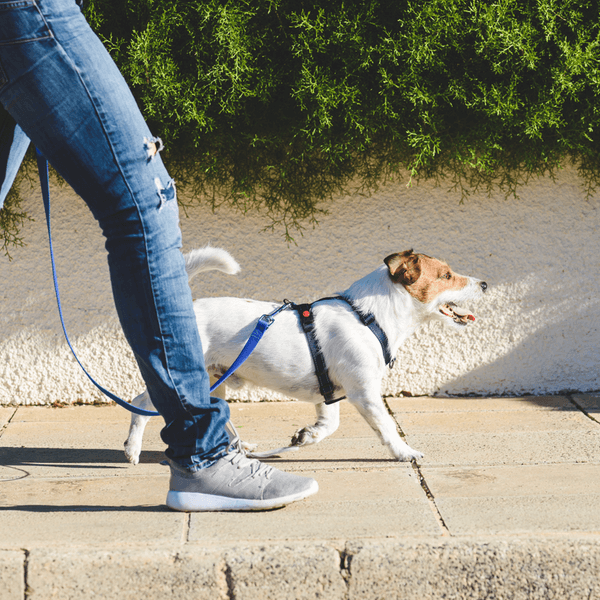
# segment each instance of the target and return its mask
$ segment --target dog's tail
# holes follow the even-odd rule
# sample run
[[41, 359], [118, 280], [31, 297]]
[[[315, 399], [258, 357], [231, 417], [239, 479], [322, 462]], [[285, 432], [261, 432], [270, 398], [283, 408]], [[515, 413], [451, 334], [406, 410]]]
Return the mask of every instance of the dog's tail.
[[207, 246], [203, 248], [192, 250], [184, 256], [186, 269], [189, 279], [193, 279], [198, 273], [213, 270], [218, 270], [228, 274], [235, 274], [240, 271], [240, 267], [236, 260], [224, 249]]

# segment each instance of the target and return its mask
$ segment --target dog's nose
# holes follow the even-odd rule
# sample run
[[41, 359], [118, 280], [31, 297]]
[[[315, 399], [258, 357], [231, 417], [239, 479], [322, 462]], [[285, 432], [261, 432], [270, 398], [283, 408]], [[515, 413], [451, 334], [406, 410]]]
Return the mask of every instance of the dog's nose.
[[482, 292], [486, 292], [486, 291], [488, 287], [487, 283], [485, 281], [481, 281], [483, 282], [480, 282], [480, 286], [482, 290]]

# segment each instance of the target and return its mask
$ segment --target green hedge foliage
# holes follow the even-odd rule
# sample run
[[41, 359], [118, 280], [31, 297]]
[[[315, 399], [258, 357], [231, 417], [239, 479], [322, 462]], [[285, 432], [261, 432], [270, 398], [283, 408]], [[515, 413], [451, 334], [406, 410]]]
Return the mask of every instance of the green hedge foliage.
[[324, 199], [360, 184], [370, 191], [386, 178], [449, 177], [464, 192], [477, 187], [511, 190], [532, 175], [553, 174], [563, 161], [574, 160], [590, 190], [596, 185], [600, 171], [597, 135], [600, 130], [598, 100], [600, 83], [599, 6], [597, 0], [134, 0], [86, 0], [86, 14], [128, 81], [154, 133], [166, 142], [165, 160], [174, 177], [216, 203], [224, 201], [246, 209], [258, 206], [276, 223], [284, 223], [286, 230], [317, 215]]

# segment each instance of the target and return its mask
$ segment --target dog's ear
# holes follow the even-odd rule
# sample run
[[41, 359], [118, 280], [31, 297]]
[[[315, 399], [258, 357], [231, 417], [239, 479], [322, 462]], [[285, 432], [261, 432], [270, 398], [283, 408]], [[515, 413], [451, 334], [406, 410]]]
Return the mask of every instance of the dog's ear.
[[390, 277], [395, 283], [399, 283], [407, 286], [413, 284], [419, 279], [421, 272], [421, 268], [419, 262], [419, 256], [411, 250], [393, 254], [385, 258], [384, 261], [388, 268]]

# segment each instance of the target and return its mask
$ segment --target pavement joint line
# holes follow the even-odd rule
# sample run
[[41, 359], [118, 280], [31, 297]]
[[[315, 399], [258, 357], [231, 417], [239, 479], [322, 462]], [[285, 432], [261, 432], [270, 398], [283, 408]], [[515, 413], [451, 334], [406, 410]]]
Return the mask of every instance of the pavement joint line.
[[190, 539], [191, 521], [191, 513], [186, 513], [185, 517], [182, 535], [182, 542], [185, 544], [189, 543]]
[[569, 402], [570, 402], [587, 417], [591, 420], [598, 424], [600, 424], [600, 422], [596, 418], [591, 415], [573, 398], [573, 394], [571, 393], [570, 393], [565, 394], [565, 395]]
[[350, 584], [351, 572], [350, 568], [353, 555], [345, 548], [343, 550], [339, 550], [340, 560], [340, 571], [343, 578], [345, 582], [348, 588]]
[[1, 426], [0, 429], [0, 436], [1, 438], [3, 434], [6, 429], [7, 429], [9, 424], [11, 423], [15, 416], [17, 412], [19, 407], [15, 407], [14, 411], [11, 416], [7, 419], [6, 423]]
[[419, 483], [427, 498], [431, 510], [441, 530], [442, 537], [452, 537], [450, 531], [444, 520], [435, 500], [435, 498], [428, 485], [417, 462], [414, 459], [411, 463], [414, 471], [418, 478]]
[[[436, 503], [435, 498], [428, 485], [417, 461], [412, 459], [411, 464], [420, 485], [427, 498], [429, 506], [437, 523], [441, 530], [442, 537], [450, 537], [451, 534]], [[406, 438], [405, 434], [388, 404], [385, 398], [382, 399], [388, 412], [394, 421], [401, 437]]]
[[407, 437], [406, 436], [400, 425], [397, 420], [392, 409], [390, 407], [385, 397], [382, 397], [382, 400], [385, 407], [387, 411], [396, 424], [396, 427], [401, 438], [405, 439]]
[[340, 574], [343, 580], [346, 587], [346, 592], [344, 596], [344, 600], [348, 600], [350, 593], [351, 578], [352, 576], [350, 567], [353, 556], [353, 554], [348, 551], [348, 545], [346, 541], [343, 549], [337, 550], [340, 557]]
[[29, 568], [29, 563], [30, 551], [26, 549], [23, 549], [24, 556], [23, 565], [24, 594], [24, 600], [28, 600], [30, 595], [31, 591], [28, 584], [29, 574], [28, 570]]
[[226, 592], [228, 600], [235, 600], [236, 596], [235, 592], [234, 581], [231, 565], [226, 561], [224, 566], [223, 573], [224, 574], [227, 588]]

